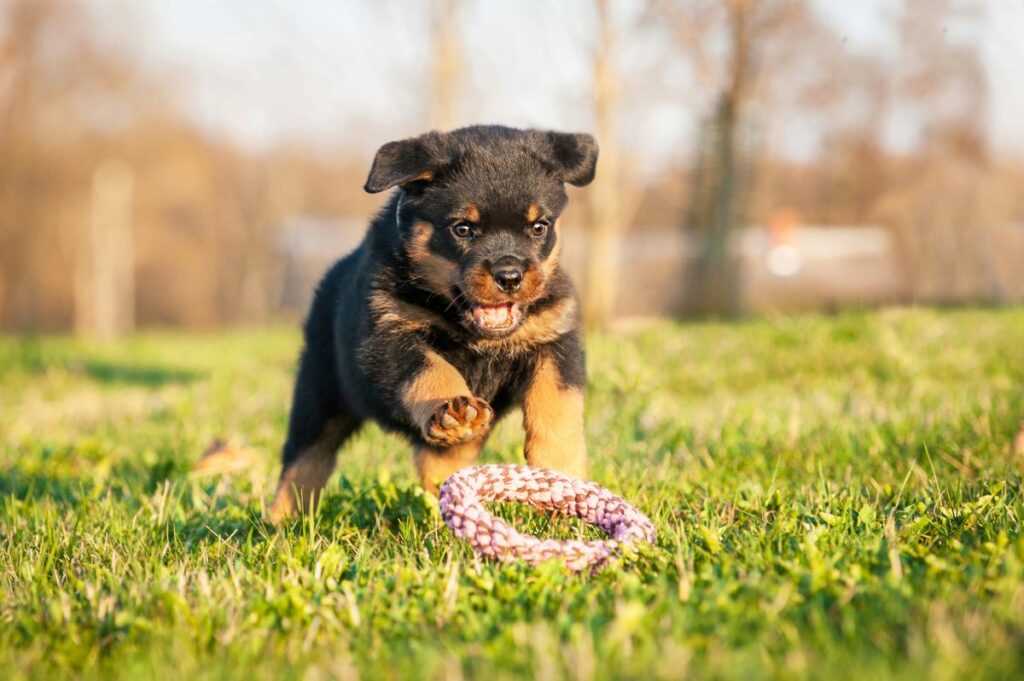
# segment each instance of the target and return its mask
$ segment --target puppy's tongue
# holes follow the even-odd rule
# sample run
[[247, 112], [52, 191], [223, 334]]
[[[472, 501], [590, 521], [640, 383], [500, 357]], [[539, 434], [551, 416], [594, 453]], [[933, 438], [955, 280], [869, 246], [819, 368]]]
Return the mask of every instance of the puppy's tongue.
[[488, 329], [502, 329], [510, 326], [513, 322], [513, 302], [499, 305], [477, 305], [472, 310], [474, 320], [481, 328]]

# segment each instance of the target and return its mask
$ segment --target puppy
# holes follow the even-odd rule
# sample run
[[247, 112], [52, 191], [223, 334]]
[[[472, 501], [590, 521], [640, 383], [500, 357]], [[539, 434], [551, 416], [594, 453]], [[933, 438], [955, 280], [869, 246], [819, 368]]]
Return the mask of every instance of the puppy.
[[587, 459], [583, 425], [585, 369], [577, 300], [572, 284], [559, 263], [560, 238], [557, 221], [566, 204], [565, 183], [584, 186], [594, 178], [599, 147], [590, 135], [475, 125], [447, 133], [434, 132], [384, 145], [376, 154], [364, 189], [371, 194], [397, 188], [370, 226], [360, 247], [332, 267], [318, 287], [304, 329], [306, 343], [300, 359], [283, 458], [283, 469], [270, 514], [275, 522], [314, 505], [334, 466], [338, 449], [368, 418], [412, 440], [416, 466], [422, 485], [433, 494], [452, 472], [474, 463], [494, 422], [517, 404], [523, 406], [526, 463], [585, 476]]

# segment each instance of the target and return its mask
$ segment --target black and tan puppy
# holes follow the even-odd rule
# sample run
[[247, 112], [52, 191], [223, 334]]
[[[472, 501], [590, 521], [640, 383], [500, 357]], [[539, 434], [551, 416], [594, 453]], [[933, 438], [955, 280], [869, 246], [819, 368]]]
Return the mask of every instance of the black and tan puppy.
[[578, 326], [578, 307], [573, 287], [560, 265], [557, 221], [567, 201], [564, 184], [586, 185], [594, 178], [598, 149], [591, 135], [477, 126], [388, 143], [377, 152], [364, 189], [374, 193], [398, 187], [371, 225], [360, 247], [334, 265], [318, 287], [305, 327], [305, 347], [300, 361], [283, 460], [284, 466], [270, 515], [275, 522], [315, 503], [334, 466], [338, 447], [368, 418], [414, 442], [416, 466], [424, 488], [436, 493], [439, 484], [456, 469], [473, 464], [494, 421], [517, 404], [523, 406], [526, 462], [583, 476], [587, 468], [583, 420], [584, 357]]

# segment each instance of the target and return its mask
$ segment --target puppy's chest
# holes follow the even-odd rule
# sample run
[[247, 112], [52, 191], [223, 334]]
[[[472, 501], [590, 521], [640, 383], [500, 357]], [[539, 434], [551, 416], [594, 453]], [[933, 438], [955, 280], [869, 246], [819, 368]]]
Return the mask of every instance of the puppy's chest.
[[492, 402], [498, 399], [514, 400], [526, 385], [534, 363], [532, 356], [521, 357], [513, 359], [481, 356], [466, 353], [450, 359], [463, 376], [473, 394]]

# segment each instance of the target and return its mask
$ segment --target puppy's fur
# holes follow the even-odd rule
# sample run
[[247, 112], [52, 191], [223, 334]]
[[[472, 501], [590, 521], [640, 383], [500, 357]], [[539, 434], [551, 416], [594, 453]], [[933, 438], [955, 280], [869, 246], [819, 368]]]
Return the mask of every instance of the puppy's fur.
[[305, 326], [305, 348], [299, 361], [281, 477], [270, 515], [275, 522], [315, 503], [334, 466], [338, 448], [367, 418], [408, 437], [414, 443], [416, 467], [424, 487], [433, 492], [454, 470], [474, 463], [494, 421], [516, 405], [523, 406], [526, 462], [583, 476], [587, 470], [583, 420], [584, 357], [578, 326], [578, 304], [572, 285], [559, 263], [558, 217], [567, 203], [564, 182], [583, 187], [594, 178], [598, 149], [591, 135], [514, 129], [497, 126], [476, 126], [387, 143], [376, 154], [365, 188], [371, 194], [398, 187], [369, 228], [361, 246], [333, 266], [319, 285]]

